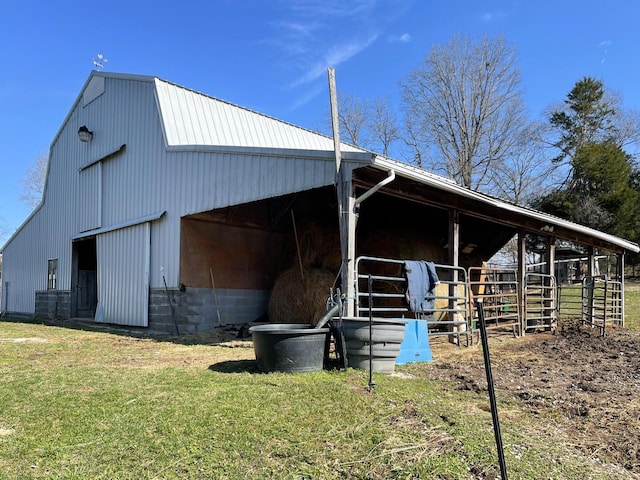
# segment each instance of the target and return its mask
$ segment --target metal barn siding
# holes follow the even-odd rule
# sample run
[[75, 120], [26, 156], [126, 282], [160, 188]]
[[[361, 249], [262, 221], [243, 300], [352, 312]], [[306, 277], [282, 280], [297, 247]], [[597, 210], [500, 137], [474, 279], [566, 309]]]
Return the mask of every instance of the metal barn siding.
[[102, 180], [102, 163], [97, 163], [88, 168], [78, 172], [78, 202], [80, 204], [76, 210], [77, 214], [77, 220], [76, 231], [81, 232], [102, 227], [101, 216]]
[[333, 162], [325, 160], [241, 154], [213, 153], [173, 152], [166, 163], [166, 170], [173, 183], [166, 193], [168, 197], [175, 191], [179, 193], [175, 206], [180, 215], [189, 214], [262, 199], [333, 184], [335, 176], [335, 166]]
[[[165, 169], [167, 152], [164, 143], [155, 98], [153, 81], [147, 80], [132, 81], [126, 78], [107, 78], [104, 94], [87, 107], [94, 118], [90, 120], [95, 134], [94, 141], [102, 135], [106, 146], [85, 160], [93, 161], [118, 150], [121, 146], [126, 145], [122, 151], [100, 163], [101, 175], [101, 195], [100, 204], [101, 226], [106, 228], [162, 210], [175, 203], [176, 192], [172, 183], [171, 173]], [[171, 235], [171, 228], [179, 228], [179, 219], [173, 211], [163, 223], [164, 227], [153, 227], [154, 240], [153, 253], [155, 259], [151, 269], [151, 285], [159, 288], [162, 284], [159, 266], [165, 266], [168, 278], [178, 279], [178, 261], [172, 261], [179, 249], [179, 234]], [[121, 286], [113, 285], [113, 291], [121, 290]], [[173, 224], [169, 229], [167, 223]]]
[[46, 289], [46, 265], [47, 259], [40, 242], [37, 241], [40, 224], [37, 217], [33, 216], [28, 228], [29, 236], [23, 241], [15, 241], [8, 244], [4, 251], [3, 258], [3, 289], [8, 283], [8, 288], [3, 292], [4, 298], [3, 309], [12, 312], [35, 313], [35, 301], [34, 290], [39, 289]]
[[103, 314], [96, 317], [103, 321], [121, 325], [147, 327], [148, 322], [149, 269], [150, 254], [150, 223], [145, 223], [97, 235], [98, 308]]
[[[332, 184], [335, 178], [332, 140], [309, 131], [153, 78], [94, 72], [55, 137], [51, 148], [45, 202], [6, 246], [5, 280], [10, 282], [8, 303], [18, 311], [33, 312], [35, 290], [46, 288], [46, 259], [58, 258], [58, 290], [71, 290], [71, 239], [85, 232], [116, 225], [160, 211], [166, 211], [165, 217], [150, 227], [153, 247], [150, 252], [150, 287], [163, 287], [162, 266], [170, 287], [177, 286], [179, 279], [180, 218], [186, 215]], [[102, 275], [101, 292], [104, 297], [124, 290], [122, 285]], [[77, 131], [83, 125], [93, 132], [93, 139], [86, 144], [79, 141]], [[126, 257], [126, 253], [113, 252], [102, 259]], [[197, 143], [199, 148], [185, 147], [185, 142]], [[354, 147], [343, 146], [345, 150], [360, 151]]]

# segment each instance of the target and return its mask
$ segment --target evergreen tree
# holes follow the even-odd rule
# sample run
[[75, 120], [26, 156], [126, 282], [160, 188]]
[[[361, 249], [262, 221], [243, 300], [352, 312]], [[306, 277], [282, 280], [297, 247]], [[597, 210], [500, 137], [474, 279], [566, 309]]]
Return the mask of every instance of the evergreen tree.
[[536, 201], [534, 206], [544, 211], [599, 230], [632, 240], [638, 239], [639, 191], [631, 157], [622, 148], [617, 130], [614, 125], [616, 112], [611, 103], [606, 100], [604, 85], [601, 81], [586, 77], [578, 81], [565, 100], [566, 110], [553, 112], [549, 118], [549, 123], [559, 134], [554, 145], [560, 150], [555, 162], [566, 161], [570, 168], [565, 182], [561, 187]]
[[633, 185], [631, 160], [627, 154], [611, 142], [605, 142], [599, 143], [589, 142], [580, 147], [573, 160], [574, 169], [573, 182], [570, 192], [574, 198], [575, 207], [574, 220], [578, 222], [618, 236], [629, 238], [636, 238], [635, 225], [637, 214], [638, 194]]
[[615, 131], [612, 121], [616, 112], [612, 105], [606, 100], [604, 86], [601, 81], [590, 77], [585, 77], [578, 81], [569, 93], [565, 102], [565, 109], [551, 113], [549, 120], [550, 125], [559, 132], [560, 137], [552, 144], [561, 151], [553, 160], [559, 162], [565, 160], [571, 160], [578, 150], [588, 142], [597, 142], [610, 140], [614, 135]]

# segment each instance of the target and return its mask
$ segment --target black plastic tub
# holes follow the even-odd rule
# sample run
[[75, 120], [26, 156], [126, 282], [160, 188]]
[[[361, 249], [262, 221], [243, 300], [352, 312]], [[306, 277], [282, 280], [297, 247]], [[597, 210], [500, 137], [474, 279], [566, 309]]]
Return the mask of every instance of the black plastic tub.
[[330, 328], [318, 328], [305, 324], [266, 324], [251, 327], [249, 331], [252, 335], [255, 354], [259, 370], [264, 373], [274, 372], [295, 373], [303, 373], [323, 370], [325, 344]]

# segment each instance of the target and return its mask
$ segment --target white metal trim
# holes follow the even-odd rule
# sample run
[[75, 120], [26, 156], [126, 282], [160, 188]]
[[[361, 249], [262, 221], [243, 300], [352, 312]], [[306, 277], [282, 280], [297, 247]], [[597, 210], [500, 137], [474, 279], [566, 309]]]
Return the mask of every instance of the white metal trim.
[[160, 219], [167, 211], [161, 211], [163, 212], [156, 213], [117, 224], [109, 226], [82, 232], [71, 237], [71, 240], [76, 240], [117, 230], [126, 228], [144, 223], [146, 223]]

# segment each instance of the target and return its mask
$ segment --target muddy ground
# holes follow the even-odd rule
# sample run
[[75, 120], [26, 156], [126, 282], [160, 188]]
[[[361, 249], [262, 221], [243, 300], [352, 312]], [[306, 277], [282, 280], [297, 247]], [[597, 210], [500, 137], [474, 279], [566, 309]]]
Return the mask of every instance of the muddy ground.
[[[523, 338], [513, 339], [511, 335], [494, 335], [490, 337], [489, 349], [496, 394], [499, 401], [508, 399], [525, 404], [529, 411], [542, 419], [557, 418], [562, 424], [568, 440], [585, 454], [619, 465], [636, 474], [640, 474], [640, 333], [621, 328], [608, 330], [605, 337], [600, 337], [598, 329], [568, 323], [560, 324], [555, 334], [548, 332], [528, 334]], [[454, 388], [474, 391], [486, 396], [487, 386], [481, 347], [459, 348], [447, 345], [446, 341], [432, 346], [434, 359], [424, 373], [431, 379], [452, 382]]]

